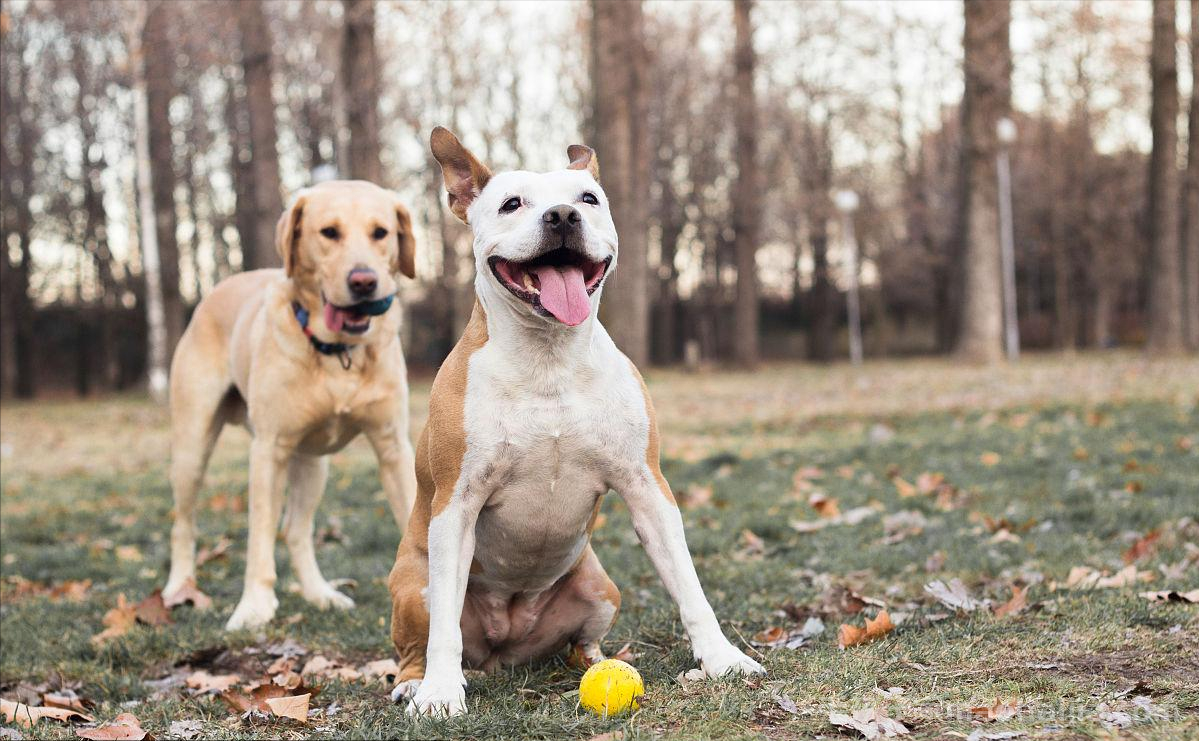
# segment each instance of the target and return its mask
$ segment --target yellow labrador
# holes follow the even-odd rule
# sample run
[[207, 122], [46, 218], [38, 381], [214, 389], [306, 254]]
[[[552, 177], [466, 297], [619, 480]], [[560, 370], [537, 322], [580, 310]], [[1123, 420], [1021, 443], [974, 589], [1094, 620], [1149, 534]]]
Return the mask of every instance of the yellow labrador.
[[175, 503], [170, 572], [163, 596], [168, 600], [195, 584], [195, 498], [211, 451], [225, 423], [244, 423], [251, 432], [249, 491], [249, 532], [244, 592], [226, 628], [232, 630], [263, 625], [276, 613], [274, 541], [287, 491], [286, 541], [303, 597], [322, 608], [351, 608], [354, 602], [327, 582], [316, 563], [313, 544], [313, 517], [327, 481], [327, 458], [360, 433], [366, 434], [378, 458], [382, 482], [401, 532], [405, 529], [416, 488], [412, 448], [408, 436], [406, 369], [399, 338], [400, 310], [393, 302], [400, 274], [414, 277], [414, 243], [409, 213], [394, 193], [363, 181], [334, 181], [302, 191], [278, 222], [275, 241], [285, 269], [256, 270], [223, 280], [199, 305], [173, 356], [170, 391], [172, 454], [170, 474]]

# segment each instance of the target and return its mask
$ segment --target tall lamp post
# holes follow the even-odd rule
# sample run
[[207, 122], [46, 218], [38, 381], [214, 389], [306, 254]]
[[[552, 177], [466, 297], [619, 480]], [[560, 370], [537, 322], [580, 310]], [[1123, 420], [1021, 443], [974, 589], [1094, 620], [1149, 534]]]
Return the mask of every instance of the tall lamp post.
[[849, 284], [847, 294], [848, 331], [851, 362], [855, 366], [861, 366], [863, 357], [861, 327], [858, 270], [858, 248], [854, 231], [852, 216], [859, 206], [859, 196], [851, 190], [839, 190], [834, 195], [834, 202], [842, 217], [842, 229], [847, 255]]
[[1003, 294], [1006, 357], [1010, 362], [1019, 358], [1019, 332], [1017, 314], [1011, 181], [1009, 151], [1017, 136], [1016, 126], [1010, 118], [1004, 117], [997, 122], [996, 134], [1000, 145], [997, 157], [997, 167]]

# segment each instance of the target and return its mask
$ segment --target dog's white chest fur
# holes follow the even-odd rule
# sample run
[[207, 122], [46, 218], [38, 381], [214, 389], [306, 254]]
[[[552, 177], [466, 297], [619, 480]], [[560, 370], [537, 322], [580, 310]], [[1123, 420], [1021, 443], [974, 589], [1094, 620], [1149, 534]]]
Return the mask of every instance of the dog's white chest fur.
[[535, 592], [549, 587], [576, 562], [587, 542], [588, 528], [597, 501], [614, 483], [628, 475], [629, 447], [644, 449], [649, 424], [642, 396], [628, 365], [598, 324], [592, 350], [584, 361], [564, 366], [541, 366], [530, 356], [516, 358], [501, 343], [489, 343], [471, 358], [464, 415], [467, 434], [466, 470], [471, 472], [466, 484], [487, 499], [476, 526], [476, 559], [482, 570], [473, 579], [491, 590], [503, 592]]

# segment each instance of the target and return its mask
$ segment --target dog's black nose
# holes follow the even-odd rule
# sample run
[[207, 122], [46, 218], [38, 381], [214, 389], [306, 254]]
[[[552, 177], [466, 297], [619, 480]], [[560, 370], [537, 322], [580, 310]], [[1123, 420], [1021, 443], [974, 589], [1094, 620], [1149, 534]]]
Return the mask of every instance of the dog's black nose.
[[581, 221], [581, 215], [573, 206], [562, 204], [547, 209], [543, 214], [542, 219], [546, 227], [560, 233], [565, 233], [576, 228]]
[[365, 297], [373, 294], [376, 289], [378, 284], [377, 275], [374, 271], [368, 268], [354, 268], [348, 275], [347, 282], [351, 293], [357, 297]]

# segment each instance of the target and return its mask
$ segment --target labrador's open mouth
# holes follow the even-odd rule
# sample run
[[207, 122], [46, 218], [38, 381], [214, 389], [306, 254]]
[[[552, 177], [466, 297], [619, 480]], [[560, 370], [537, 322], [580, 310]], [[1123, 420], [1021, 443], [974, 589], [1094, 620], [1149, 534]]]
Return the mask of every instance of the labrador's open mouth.
[[611, 257], [601, 261], [591, 261], [577, 251], [562, 247], [525, 262], [511, 261], [497, 256], [490, 258], [489, 265], [497, 279], [514, 295], [544, 315], [552, 316], [568, 326], [576, 326], [586, 320], [590, 313], [589, 297], [600, 285], [610, 265]]
[[326, 301], [324, 305], [324, 321], [329, 330], [333, 332], [345, 332], [351, 334], [363, 334], [369, 329], [372, 315], [360, 310], [367, 302], [344, 307], [335, 305]]

